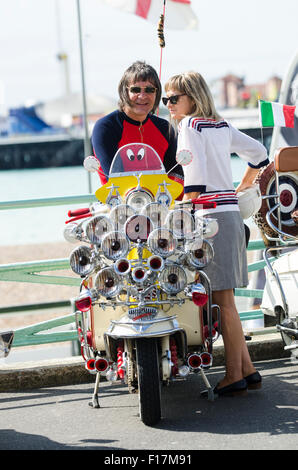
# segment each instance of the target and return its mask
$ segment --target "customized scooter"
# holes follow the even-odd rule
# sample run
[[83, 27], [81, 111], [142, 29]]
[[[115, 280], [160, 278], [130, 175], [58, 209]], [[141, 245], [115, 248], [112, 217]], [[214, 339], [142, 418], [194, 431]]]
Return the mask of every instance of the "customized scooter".
[[[213, 342], [220, 336], [220, 308], [212, 303], [212, 294], [209, 279], [203, 270], [213, 259], [212, 237], [218, 232], [217, 220], [204, 217], [202, 209], [217, 206], [213, 199], [203, 197], [184, 203], [176, 201], [183, 189], [182, 185], [169, 177], [160, 158], [153, 148], [145, 144], [135, 143], [126, 145], [118, 150], [111, 165], [108, 182], [95, 192], [98, 201], [88, 208], [70, 211], [64, 232], [65, 240], [82, 243], [70, 253], [70, 268], [82, 278], [80, 293], [72, 302], [75, 311], [77, 328], [82, 354], [87, 370], [96, 377], [91, 406], [99, 409], [98, 390], [101, 375], [110, 381], [122, 380], [128, 387], [129, 393], [138, 393], [140, 417], [144, 424], [151, 426], [159, 422], [162, 416], [161, 401], [162, 385], [171, 383], [176, 378], [199, 372], [208, 391], [208, 399], [213, 400], [213, 391], [205, 373], [212, 365]], [[98, 171], [98, 160], [91, 156], [85, 159], [84, 166], [90, 171]], [[177, 157], [177, 162], [186, 166], [189, 162], [188, 152], [183, 151]]]

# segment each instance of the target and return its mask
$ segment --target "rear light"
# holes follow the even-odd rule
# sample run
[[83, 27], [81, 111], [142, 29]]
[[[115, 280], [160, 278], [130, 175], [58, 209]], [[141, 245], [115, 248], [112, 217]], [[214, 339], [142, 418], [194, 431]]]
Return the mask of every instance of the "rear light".
[[194, 353], [189, 356], [187, 360], [188, 364], [191, 369], [199, 369], [201, 366], [202, 361], [201, 358], [200, 354]]
[[87, 361], [85, 365], [85, 367], [91, 374], [95, 374], [97, 371], [95, 367], [95, 359], [91, 359], [87, 360]]
[[92, 304], [92, 300], [90, 296], [85, 296], [80, 298], [79, 297], [76, 301], [75, 299], [75, 305], [78, 310], [82, 312], [86, 312], [87, 311], [91, 308]]
[[99, 372], [104, 372], [108, 369], [109, 365], [108, 361], [104, 358], [100, 358], [95, 361], [95, 369]]
[[206, 352], [202, 352], [201, 354], [197, 353], [190, 354], [187, 360], [188, 365], [192, 370], [208, 368], [212, 365], [212, 356], [210, 353]]
[[207, 352], [202, 352], [200, 356], [201, 356], [201, 367], [203, 368], [207, 368], [211, 366], [212, 364], [212, 356], [211, 354]]
[[192, 299], [196, 306], [202, 306], [206, 304], [208, 300], [208, 295], [205, 288], [202, 284], [199, 283], [192, 286]]
[[[204, 338], [207, 339], [209, 338], [209, 328], [206, 324], [203, 329]], [[213, 337], [215, 337], [216, 333], [217, 333], [215, 328], [213, 327], [211, 331], [212, 338]]]

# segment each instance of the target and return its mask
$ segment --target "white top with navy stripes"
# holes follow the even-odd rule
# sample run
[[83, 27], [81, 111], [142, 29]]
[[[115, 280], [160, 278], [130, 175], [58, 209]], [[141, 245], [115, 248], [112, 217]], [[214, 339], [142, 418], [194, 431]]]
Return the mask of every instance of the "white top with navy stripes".
[[192, 154], [192, 160], [189, 165], [183, 166], [184, 174], [184, 192], [197, 192], [211, 194], [218, 194], [217, 203], [217, 207], [206, 212], [239, 211], [237, 197], [234, 190], [231, 163], [231, 154], [235, 153], [253, 167], [261, 167], [269, 163], [266, 149], [261, 143], [240, 131], [224, 120], [218, 121], [207, 119], [186, 117], [179, 123], [178, 134], [178, 146], [177, 151], [188, 149]]

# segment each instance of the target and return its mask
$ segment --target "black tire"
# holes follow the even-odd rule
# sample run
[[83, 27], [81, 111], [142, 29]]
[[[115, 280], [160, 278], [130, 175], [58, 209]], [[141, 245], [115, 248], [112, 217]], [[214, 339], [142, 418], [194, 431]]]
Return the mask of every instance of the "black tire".
[[161, 418], [161, 403], [160, 380], [160, 376], [157, 345], [155, 338], [141, 338], [136, 340], [136, 352], [138, 376], [139, 400], [140, 417], [144, 424], [150, 426], [157, 424]]

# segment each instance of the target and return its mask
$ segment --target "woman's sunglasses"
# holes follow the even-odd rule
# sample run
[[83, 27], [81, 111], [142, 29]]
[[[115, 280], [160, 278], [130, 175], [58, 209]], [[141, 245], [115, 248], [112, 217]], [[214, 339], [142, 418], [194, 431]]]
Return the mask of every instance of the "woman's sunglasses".
[[176, 105], [178, 101], [180, 96], [185, 96], [185, 94], [181, 94], [179, 95], [173, 95], [169, 97], [162, 97], [162, 101], [165, 106], [167, 106], [168, 102], [168, 101], [172, 104]]
[[131, 87], [127, 87], [132, 94], [139, 94], [143, 91], [142, 90], [147, 94], [152, 94], [156, 92], [157, 88], [156, 88], [152, 86], [141, 87], [137, 86], [129, 86]]

